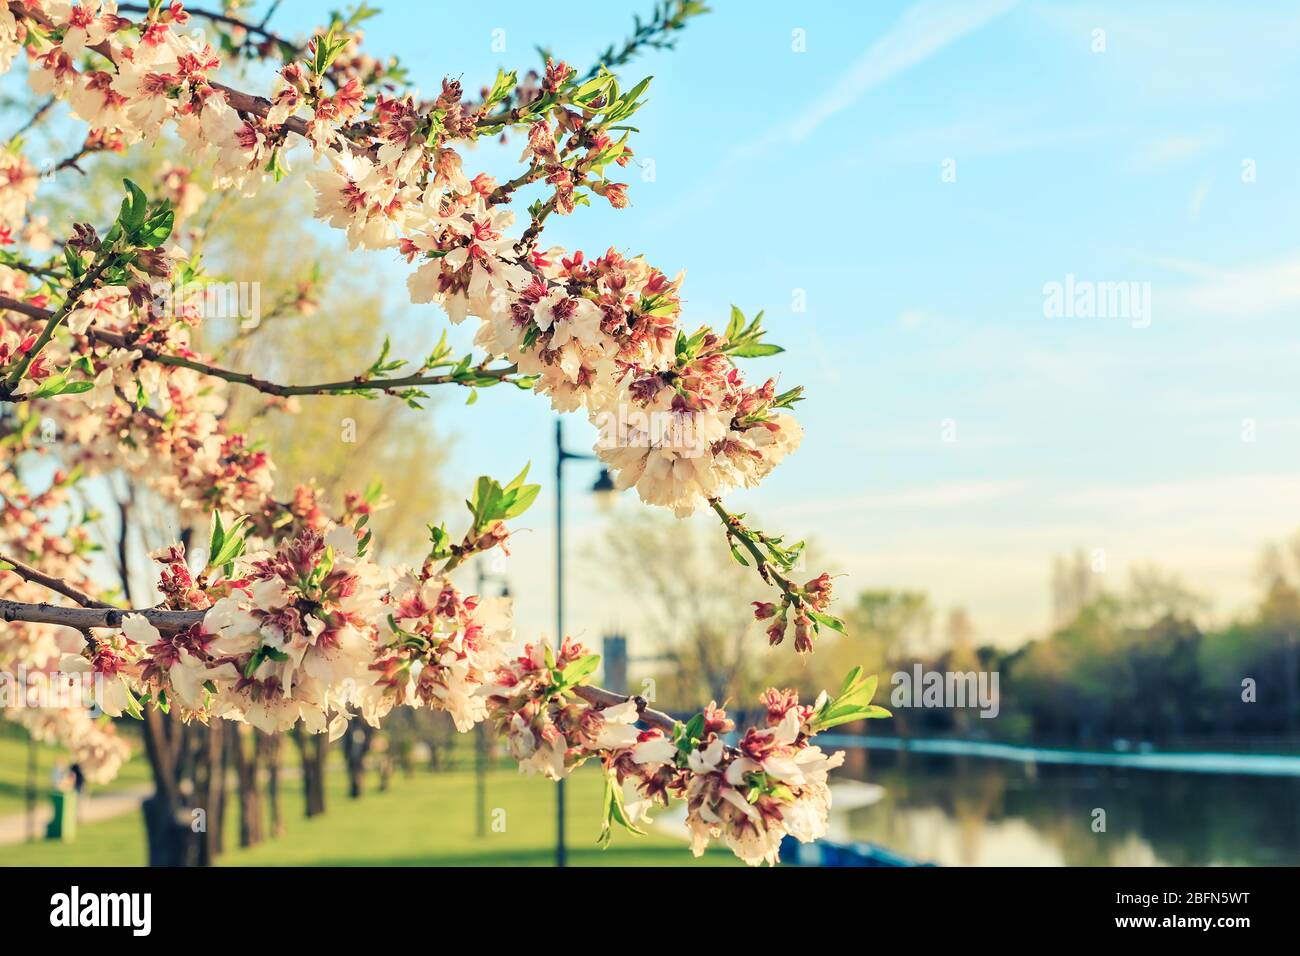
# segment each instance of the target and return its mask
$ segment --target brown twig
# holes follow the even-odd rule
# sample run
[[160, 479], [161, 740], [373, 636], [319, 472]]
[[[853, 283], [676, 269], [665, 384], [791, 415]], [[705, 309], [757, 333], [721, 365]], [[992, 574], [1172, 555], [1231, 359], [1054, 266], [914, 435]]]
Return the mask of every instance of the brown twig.
[[[67, 626], [86, 632], [92, 628], [118, 628], [126, 615], [141, 615], [161, 633], [174, 633], [202, 622], [206, 610], [174, 610], [155, 608], [124, 610], [105, 605], [75, 608], [39, 603], [26, 603], [0, 599], [0, 620], [7, 622], [17, 621]], [[639, 720], [646, 725], [660, 729], [670, 734], [675, 731], [678, 722], [668, 715], [648, 707], [643, 697], [618, 694], [598, 687], [580, 685], [572, 689], [574, 694], [593, 706], [603, 709], [622, 704], [630, 700], [636, 702]], [[70, 592], [76, 589], [64, 585]]]
[[61, 579], [51, 576], [28, 564], [15, 558], [0, 553], [0, 572], [9, 571], [28, 581], [42, 586], [74, 601], [86, 608], [99, 609], [114, 609], [113, 605], [99, 600]]
[[669, 715], [648, 707], [645, 699], [639, 696], [618, 694], [604, 689], [585, 685], [580, 685], [571, 689], [575, 694], [592, 705], [601, 708], [606, 708], [622, 704], [630, 700], [637, 703], [638, 718], [641, 722], [664, 731], [670, 735], [674, 732], [678, 722]]
[[149, 608], [131, 610], [109, 607], [73, 607], [0, 600], [0, 621], [50, 624], [74, 628], [85, 633], [91, 628], [119, 628], [125, 615], [141, 615], [162, 633], [175, 633], [201, 622], [206, 611], [200, 610], [176, 610]]
[[56, 312], [45, 311], [45, 324], [35, 343], [15, 365], [14, 369], [0, 386], [0, 397], [10, 398], [32, 364], [53, 337], [54, 333], [84, 294], [93, 287], [116, 258], [111, 250], [106, 253], [101, 250], [99, 258], [78, 282], [69, 291], [63, 303]]
[[[231, 15], [215, 11], [186, 6], [185, 12], [192, 16], [196, 16], [214, 23], [221, 24], [245, 30], [248, 34], [261, 37], [297, 54], [303, 52], [302, 48], [266, 28], [266, 23], [274, 9], [274, 5], [260, 24], [253, 24]], [[149, 6], [141, 4], [126, 3], [118, 5], [118, 12], [146, 15], [150, 12]]]
[[41, 103], [27, 121], [5, 141], [11, 142], [32, 129], [43, 120], [58, 101], [56, 97], [51, 96]]
[[[450, 373], [418, 374], [392, 378], [367, 379], [360, 377], [334, 382], [299, 385], [286, 385], [265, 380], [250, 374], [227, 369], [182, 356], [169, 354], [147, 346], [131, 342], [121, 333], [90, 328], [85, 333], [92, 343], [101, 342], [112, 347], [140, 351], [142, 359], [163, 365], [185, 368], [233, 383], [246, 386], [268, 395], [281, 396], [341, 394], [364, 390], [377, 390], [389, 393], [397, 389], [453, 384], [471, 388], [483, 384], [475, 379], [486, 378], [508, 383], [518, 370], [514, 364], [494, 368], [488, 367], [486, 361], [472, 369], [473, 377], [467, 378]], [[0, 295], [0, 310], [15, 311], [35, 319], [49, 322], [53, 315], [50, 311], [15, 298]], [[12, 400], [22, 400], [20, 395]]]

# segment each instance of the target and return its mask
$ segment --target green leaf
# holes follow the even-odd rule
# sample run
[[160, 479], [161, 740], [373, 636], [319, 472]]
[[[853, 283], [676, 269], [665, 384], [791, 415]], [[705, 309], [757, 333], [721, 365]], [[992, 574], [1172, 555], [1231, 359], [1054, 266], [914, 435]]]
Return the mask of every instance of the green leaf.
[[604, 849], [609, 845], [612, 837], [613, 824], [617, 824], [635, 834], [644, 835], [645, 831], [637, 827], [628, 817], [622, 789], [618, 784], [613, 771], [606, 771], [604, 791], [602, 828], [597, 840], [597, 845]]
[[753, 342], [741, 345], [731, 350], [731, 354], [740, 357], [762, 357], [781, 353], [785, 350], [778, 345], [759, 342]]
[[837, 696], [832, 700], [825, 702], [810, 722], [810, 732], [814, 734], [842, 724], [864, 719], [876, 719], [892, 716], [888, 709], [869, 703], [877, 688], [878, 678], [874, 674], [864, 678], [862, 667], [855, 667], [846, 677]]
[[128, 192], [128, 197], [123, 200], [118, 220], [121, 224], [125, 232], [130, 233], [138, 229], [144, 223], [148, 200], [142, 189], [129, 179], [123, 179], [124, 184]]
[[530, 507], [540, 492], [540, 484], [525, 485], [513, 492], [513, 499], [501, 515], [502, 519], [511, 519], [517, 517]]
[[842, 634], [846, 633], [845, 624], [840, 618], [827, 614], [811, 611], [807, 612], [809, 617], [818, 624], [824, 626], [828, 627]]
[[80, 364], [75, 363], [67, 369], [61, 370], [47, 377], [38, 388], [31, 393], [31, 398], [48, 398], [66, 394], [78, 394], [94, 388], [94, 382], [90, 380], [68, 381], [68, 375], [72, 370], [82, 368]]
[[680, 753], [688, 753], [694, 748], [703, 733], [705, 722], [703, 712], [695, 714], [685, 725], [677, 724], [677, 735], [674, 740]]
[[430, 559], [438, 560], [449, 556], [451, 538], [444, 525], [436, 525], [429, 524], [428, 528], [430, 532], [431, 548], [429, 555]]
[[499, 69], [496, 79], [484, 102], [483, 107], [489, 109], [504, 100], [517, 85], [517, 75], [515, 71], [507, 72]]
[[208, 554], [211, 556], [219, 553], [225, 539], [225, 532], [219, 510], [214, 510], [212, 518]]
[[246, 543], [245, 535], [241, 533], [248, 516], [240, 515], [229, 529], [224, 531], [220, 545], [214, 551], [210, 551], [208, 567], [227, 567], [238, 557], [243, 553]]
[[567, 664], [560, 672], [560, 680], [565, 688], [576, 686], [582, 683], [584, 679], [594, 673], [599, 666], [601, 658], [599, 654], [589, 654], [578, 658]]
[[725, 336], [728, 341], [734, 340], [744, 327], [745, 317], [739, 308], [732, 304], [731, 308], [730, 319], [726, 329]]

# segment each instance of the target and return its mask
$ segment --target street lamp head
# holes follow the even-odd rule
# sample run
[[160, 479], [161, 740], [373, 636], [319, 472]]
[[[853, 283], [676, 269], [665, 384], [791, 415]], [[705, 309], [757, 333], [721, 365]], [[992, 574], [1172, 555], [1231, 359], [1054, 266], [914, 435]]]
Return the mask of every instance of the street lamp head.
[[608, 468], [602, 468], [599, 475], [591, 489], [596, 501], [597, 506], [600, 511], [607, 513], [612, 510], [615, 504], [618, 492]]

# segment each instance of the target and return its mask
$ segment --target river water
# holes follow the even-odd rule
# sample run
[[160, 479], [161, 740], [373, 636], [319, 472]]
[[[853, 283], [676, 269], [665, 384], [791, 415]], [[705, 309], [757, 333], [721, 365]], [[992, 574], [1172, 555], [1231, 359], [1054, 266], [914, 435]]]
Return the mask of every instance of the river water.
[[1042, 865], [1101, 866], [1130, 865], [1300, 865], [1300, 778], [1220, 773], [1194, 773], [1117, 767], [1038, 764], [968, 756], [851, 750], [843, 776], [880, 785], [885, 791], [877, 802], [845, 811], [836, 828], [854, 839], [873, 842], [917, 860], [953, 866]]

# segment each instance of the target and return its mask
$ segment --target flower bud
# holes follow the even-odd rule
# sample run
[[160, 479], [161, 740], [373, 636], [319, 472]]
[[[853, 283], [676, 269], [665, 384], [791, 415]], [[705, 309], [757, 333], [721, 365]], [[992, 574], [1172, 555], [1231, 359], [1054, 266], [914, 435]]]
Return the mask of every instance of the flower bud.
[[620, 209], [628, 207], [627, 187], [625, 183], [610, 183], [605, 189], [605, 197], [613, 208]]
[[810, 621], [805, 615], [801, 614], [796, 618], [795, 627], [795, 648], [797, 653], [805, 654], [813, 652], [813, 644]]
[[783, 616], [778, 618], [768, 627], [766, 632], [771, 646], [777, 646], [784, 640], [787, 624], [785, 617]]

